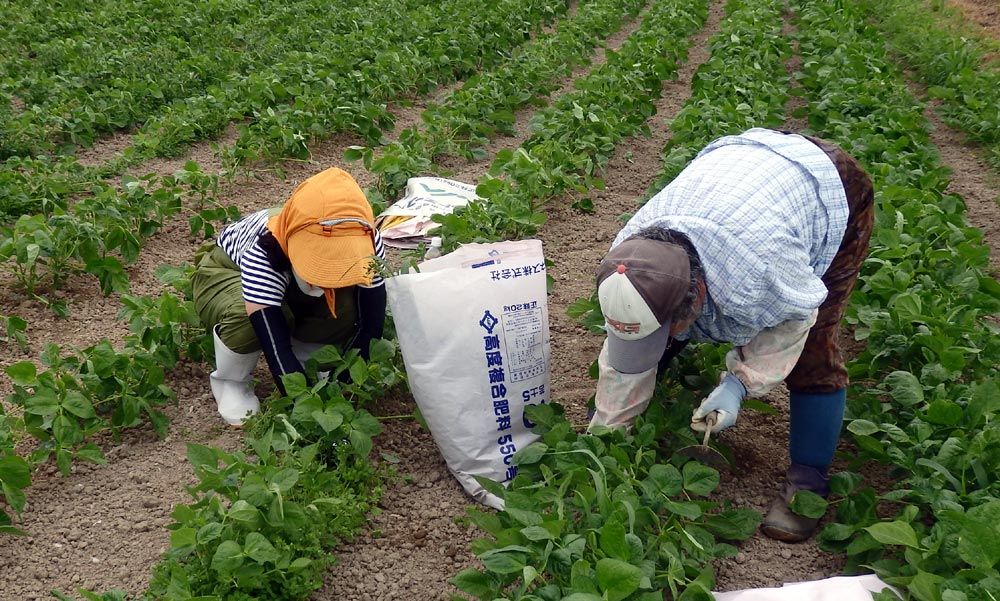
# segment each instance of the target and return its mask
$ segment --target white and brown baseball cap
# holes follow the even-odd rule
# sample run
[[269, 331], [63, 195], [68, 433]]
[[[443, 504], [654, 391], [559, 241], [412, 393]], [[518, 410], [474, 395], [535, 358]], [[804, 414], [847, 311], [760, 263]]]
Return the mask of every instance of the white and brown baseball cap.
[[658, 240], [632, 236], [613, 248], [602, 261], [597, 270], [598, 297], [606, 321], [609, 361], [616, 370], [623, 373], [642, 373], [656, 366], [670, 338], [671, 316], [687, 294], [690, 286], [690, 264], [686, 249], [676, 244]]

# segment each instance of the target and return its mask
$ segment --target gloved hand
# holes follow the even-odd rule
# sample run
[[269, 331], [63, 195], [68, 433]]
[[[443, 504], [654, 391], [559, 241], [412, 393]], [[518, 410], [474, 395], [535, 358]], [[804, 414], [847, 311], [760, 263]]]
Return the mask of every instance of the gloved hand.
[[746, 389], [740, 380], [730, 373], [724, 372], [718, 385], [693, 413], [691, 425], [692, 429], [703, 432], [708, 428], [707, 418], [712, 412], [717, 412], [715, 423], [711, 428], [714, 433], [729, 427], [736, 423], [740, 406], [746, 394]]

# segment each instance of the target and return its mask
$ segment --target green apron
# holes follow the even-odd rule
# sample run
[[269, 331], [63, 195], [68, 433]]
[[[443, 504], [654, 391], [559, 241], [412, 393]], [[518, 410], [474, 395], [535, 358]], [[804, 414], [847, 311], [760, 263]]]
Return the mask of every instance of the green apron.
[[[217, 326], [220, 339], [232, 351], [243, 354], [259, 351], [261, 347], [248, 317], [242, 292], [241, 273], [238, 267], [222, 248], [213, 242], [200, 247], [195, 256], [196, 269], [192, 277], [192, 288], [195, 306], [203, 324], [210, 329]], [[294, 339], [308, 343], [343, 345], [351, 341], [357, 332], [357, 316], [356, 291], [354, 286], [336, 289], [335, 304], [337, 319], [331, 315], [325, 298], [305, 295], [294, 281], [289, 282], [281, 307]]]

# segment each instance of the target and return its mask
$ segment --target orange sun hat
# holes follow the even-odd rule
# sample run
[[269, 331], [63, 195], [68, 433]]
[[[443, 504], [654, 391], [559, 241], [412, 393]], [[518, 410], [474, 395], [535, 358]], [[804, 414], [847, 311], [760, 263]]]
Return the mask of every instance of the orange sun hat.
[[374, 218], [372, 208], [364, 193], [351, 175], [338, 168], [329, 168], [307, 179], [299, 185], [278, 214], [270, 218], [267, 225], [291, 263], [295, 272], [309, 284], [329, 290], [360, 284], [370, 285], [374, 276]]

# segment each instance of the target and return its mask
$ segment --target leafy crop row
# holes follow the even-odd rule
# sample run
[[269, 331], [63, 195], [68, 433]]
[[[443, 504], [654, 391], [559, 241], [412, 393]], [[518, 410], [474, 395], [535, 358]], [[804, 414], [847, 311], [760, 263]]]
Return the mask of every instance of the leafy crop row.
[[[238, 65], [190, 94], [163, 106], [163, 110], [135, 117], [143, 124], [131, 139], [133, 144], [98, 167], [84, 167], [65, 155], [73, 146], [41, 142], [58, 134], [47, 133], [50, 125], [32, 126], [35, 118], [64, 124], [67, 118], [62, 112], [49, 118], [43, 105], [26, 104], [21, 111], [0, 110], [0, 127], [7, 127], [1, 137], [14, 145], [2, 154], [6, 161], [0, 167], [0, 217], [37, 212], [43, 201], [63, 206], [71, 195], [102, 185], [102, 180], [153, 156], [176, 154], [185, 144], [218, 135], [233, 120], [247, 119], [236, 142], [218, 150], [231, 170], [257, 161], [308, 157], [308, 142], [346, 129], [374, 143], [393, 122], [385, 103], [402, 95], [427, 92], [432, 87], [501, 60], [544, 23], [565, 12], [567, 3], [557, 0], [503, 1], [484, 13], [469, 3], [449, 0], [431, 4], [399, 0], [374, 10], [362, 3], [345, 11], [326, 10], [316, 29], [291, 26], [311, 11], [296, 4], [286, 5], [259, 23], [265, 30], [235, 33], [242, 25], [222, 17], [232, 30], [218, 34], [236, 39], [264, 35], [271, 42], [261, 47], [260, 63]], [[72, 51], [52, 59], [54, 66], [36, 66], [26, 59], [24, 77], [63, 65], [59, 60], [72, 62]], [[84, 103], [98, 92], [79, 89], [76, 102], [86, 114], [107, 113]], [[149, 78], [161, 72], [170, 79], [174, 69], [189, 69], [182, 61], [176, 64], [168, 62], [157, 69], [146, 69]], [[114, 80], [115, 94], [133, 95], [128, 86], [143, 85], [121, 77]], [[21, 83], [0, 77], [0, 84], [14, 92]], [[116, 122], [100, 130], [105, 132], [130, 125]], [[88, 144], [99, 132], [95, 130], [78, 142]], [[31, 40], [19, 43], [30, 56]], [[99, 19], [104, 13], [96, 10], [90, 17]], [[323, 23], [334, 29], [324, 36]], [[75, 91], [74, 82], [61, 82]], [[290, 35], [278, 35], [267, 26]]]
[[[677, 61], [686, 57], [688, 36], [702, 26], [707, 15], [707, 3], [658, 2], [650, 7], [639, 28], [626, 40], [618, 51], [608, 50], [606, 62], [574, 84], [575, 90], [557, 97], [550, 106], [538, 112], [530, 122], [531, 135], [519, 148], [499, 152], [490, 168], [490, 177], [481, 181], [477, 191], [487, 201], [460, 208], [455, 214], [438, 217], [446, 248], [465, 242], [531, 236], [545, 219], [539, 208], [548, 200], [567, 194], [585, 194], [592, 188], [604, 188], [600, 176], [617, 144], [625, 137], [645, 131], [644, 121], [655, 113], [655, 100], [661, 93], [663, 81], [676, 77]], [[588, 204], [585, 198], [578, 198], [574, 205], [585, 210]]]
[[858, 490], [836, 508], [838, 522], [826, 528], [819, 538], [827, 549], [847, 552], [850, 568], [869, 567], [919, 601], [984, 600], [1000, 596], [997, 509], [1000, 505], [1000, 434], [995, 423], [1000, 406], [997, 366], [1000, 362], [1000, 330], [986, 318], [1000, 310], [1000, 285], [983, 273], [989, 256], [981, 233], [966, 224], [962, 199], [946, 193], [947, 175], [930, 143], [922, 105], [911, 97], [899, 69], [886, 57], [881, 34], [863, 22], [863, 14], [850, 6], [800, 1], [800, 46], [803, 57], [801, 81], [808, 94], [810, 127], [839, 143], [861, 160], [876, 181], [876, 231], [848, 318], [866, 344], [849, 369], [855, 381], [847, 426], [858, 448], [856, 463], [873, 460], [887, 465], [896, 481], [892, 490], [879, 497], [869, 488]]
[[556, 405], [541, 405], [528, 410], [542, 440], [519, 451], [514, 458], [520, 470], [508, 488], [483, 480], [488, 489], [505, 500], [505, 509], [495, 514], [471, 510], [473, 521], [488, 535], [473, 542], [473, 550], [482, 561], [484, 569], [469, 568], [451, 580], [459, 589], [483, 601], [499, 599], [543, 601], [658, 600], [666, 596], [684, 601], [710, 600], [715, 579], [710, 564], [714, 558], [734, 555], [737, 549], [722, 540], [739, 541], [751, 536], [761, 517], [753, 510], [732, 508], [723, 503], [704, 499], [719, 486], [719, 472], [695, 461], [673, 463], [666, 461], [675, 428], [683, 427], [677, 419], [672, 422], [653, 410], [637, 422], [635, 433], [624, 435], [621, 431], [594, 435], [577, 434]]
[[347, 154], [349, 159], [363, 159], [366, 168], [379, 176], [376, 191], [384, 198], [396, 198], [405, 186], [407, 179], [426, 170], [443, 155], [456, 154], [471, 160], [485, 158], [481, 146], [498, 134], [513, 134], [514, 111], [531, 104], [543, 104], [545, 97], [552, 92], [559, 78], [568, 76], [574, 67], [585, 63], [596, 44], [621, 26], [625, 19], [636, 14], [643, 4], [635, 0], [594, 0], [577, 7], [576, 11], [560, 21], [553, 32], [540, 34], [516, 51], [510, 60], [491, 70], [480, 72], [465, 82], [463, 86], [428, 106], [421, 115], [422, 124], [405, 129], [396, 141], [376, 149], [372, 148], [356, 148]]
[[[0, 158], [56, 149], [62, 143], [89, 146], [97, 136], [142, 123], [172, 103], [203, 94], [210, 87], [256, 72], [317, 44], [317, 40], [346, 35], [376, 18], [405, 17], [419, 2], [381, 3], [377, 11], [371, 2], [344, 3], [335, 10], [318, 10], [314, 2], [300, 0], [292, 2], [97, 2], [84, 11], [61, 11], [58, 5], [23, 2], [9, 3], [0, 14], [6, 25], [2, 38], [4, 47], [13, 50], [0, 61], [0, 80], [5, 91], [26, 105], [6, 122]], [[289, 27], [302, 19], [309, 19], [310, 28]], [[373, 27], [386, 26], [388, 20], [375, 20]]]
[[[170, 547], [154, 570], [151, 584], [141, 598], [179, 600], [203, 596], [232, 599], [304, 599], [321, 584], [323, 571], [332, 559], [326, 551], [339, 540], [353, 535], [381, 493], [381, 472], [369, 459], [373, 437], [382, 430], [377, 420], [362, 408], [401, 380], [394, 344], [385, 340], [374, 343], [367, 363], [354, 350], [344, 355], [328, 346], [317, 358], [333, 368], [331, 379], [317, 382], [315, 361], [308, 365], [312, 386], [300, 374], [285, 379], [289, 396], [269, 400], [266, 413], [255, 420], [252, 435], [243, 439], [248, 452], [233, 453], [190, 443], [187, 454], [200, 483], [187, 489], [193, 502], [173, 508]], [[115, 351], [106, 339], [83, 350], [47, 345], [41, 357], [44, 372], [27, 360], [6, 368], [15, 386], [9, 402], [23, 410], [0, 420], [0, 483], [4, 498], [15, 514], [23, 510], [32, 467], [53, 458], [65, 475], [76, 458], [103, 464], [104, 456], [93, 438], [107, 431], [117, 440], [123, 429], [150, 422], [159, 436], [166, 436], [167, 418], [159, 409], [176, 399], [165, 383], [165, 373], [182, 360], [202, 360], [209, 340], [194, 311], [189, 284], [190, 269], [162, 268], [158, 273], [169, 286], [158, 298], [124, 296], [120, 318], [130, 323], [123, 351]], [[19, 457], [14, 448], [28, 435], [38, 442], [28, 457]], [[0, 511], [0, 533], [19, 534], [8, 514]], [[89, 599], [126, 599], [121, 590], [100, 594], [80, 590]], [[347, 370], [351, 383], [341, 384], [337, 377]]]
[[[0, 418], [0, 478], [3, 496], [16, 514], [24, 507], [24, 489], [30, 485], [30, 472], [22, 471], [54, 458], [61, 472], [66, 476], [74, 459], [104, 463], [103, 453], [93, 439], [107, 432], [117, 441], [123, 430], [150, 422], [161, 438], [167, 434], [168, 419], [159, 409], [176, 400], [173, 393], [164, 383], [167, 372], [184, 356], [197, 360], [203, 357], [206, 338], [191, 301], [185, 299], [186, 279], [182, 271], [162, 268], [158, 274], [169, 287], [157, 298], [122, 296], [124, 306], [119, 318], [129, 321], [130, 332], [121, 351], [115, 350], [106, 338], [86, 349], [64, 348], [48, 343], [40, 355], [41, 371], [31, 360], [14, 363], [5, 369], [13, 384], [13, 392], [7, 399], [12, 407], [21, 408], [16, 414]], [[37, 442], [26, 460], [15, 453], [15, 446], [29, 435]], [[11, 527], [10, 516], [0, 511], [0, 526]]]
[[[566, 3], [558, 0], [501, 0], [485, 11], [473, 3], [454, 1], [427, 9], [429, 14], [411, 16], [425, 31], [415, 31], [378, 53], [358, 58], [344, 70], [335, 66], [317, 65], [316, 60], [342, 60], [343, 55], [351, 56], [351, 47], [323, 48], [321, 52], [281, 66], [283, 73], [274, 80], [285, 88], [287, 99], [276, 106], [253, 110], [250, 125], [241, 126], [239, 139], [231, 147], [222, 150], [223, 157], [233, 165], [243, 165], [271, 157], [309, 157], [308, 143], [342, 130], [355, 132], [371, 143], [382, 139], [382, 129], [391, 126], [392, 120], [383, 103], [406, 95], [426, 93], [436, 86], [506, 59], [510, 49], [523, 43], [531, 32], [566, 9]], [[373, 35], [382, 36], [383, 32], [368, 31], [353, 43], [363, 48]], [[388, 29], [399, 29], [398, 21]]]
[[923, 82], [930, 86], [929, 95], [942, 101], [939, 111], [946, 123], [968, 134], [972, 140], [986, 147], [993, 167], [1000, 169], [1000, 71], [986, 67], [987, 50], [981, 47], [976, 40], [953, 33], [938, 22], [933, 13], [926, 11], [921, 5], [895, 0], [891, 2], [858, 2], [867, 15], [876, 19], [880, 27], [888, 31], [893, 49], [901, 53], [907, 62], [914, 67]]
[[650, 193], [657, 192], [676, 176], [701, 148], [719, 136], [738, 133], [752, 127], [775, 127], [784, 122], [784, 106], [789, 96], [789, 77], [783, 64], [791, 52], [790, 43], [782, 34], [783, 20], [779, 18], [784, 8], [784, 2], [732, 0], [727, 5], [727, 17], [720, 30], [708, 43], [712, 55], [697, 70], [691, 85], [691, 97], [670, 122], [671, 137], [664, 149], [664, 167], [650, 189]]
[[[736, 549], [718, 540], [743, 540], [752, 534], [761, 516], [750, 510], [734, 511], [726, 505], [695, 499], [715, 490], [719, 474], [708, 468], [671, 457], [672, 451], [693, 441], [688, 426], [690, 404], [696, 396], [676, 389], [658, 389], [657, 396], [684, 400], [673, 403], [653, 403], [630, 436], [612, 432], [586, 436], [577, 435], [556, 406], [541, 406], [530, 411], [543, 441], [516, 454], [519, 475], [507, 490], [485, 481], [492, 491], [506, 500], [506, 509], [494, 515], [473, 511], [473, 520], [490, 535], [472, 545], [485, 568], [465, 570], [451, 581], [463, 591], [479, 599], [659, 599], [665, 596], [682, 599], [709, 599], [714, 580], [710, 565], [714, 558], [734, 553]], [[758, 11], [734, 3], [727, 27], [780, 27], [782, 16], [779, 3]], [[767, 37], [754, 46], [762, 55], [772, 57], [767, 66], [779, 70], [788, 41]], [[775, 102], [756, 113], [768, 116], [779, 114], [786, 95], [779, 92], [767, 96]], [[835, 478], [834, 488], [842, 493], [854, 488], [853, 477]], [[719, 43], [716, 52], [733, 52], [734, 47]], [[766, 69], [758, 69], [762, 80], [773, 81]], [[725, 37], [732, 42], [740, 40], [730, 30]], [[719, 88], [726, 87], [725, 74], [719, 75]], [[572, 136], [557, 139], [572, 146]], [[567, 102], [561, 114], [574, 112]], [[753, 88], [739, 90], [752, 96]]]
[[[372, 345], [369, 363], [352, 351], [342, 356], [333, 346], [320, 350], [314, 358], [334, 367], [331, 379], [316, 382], [314, 360], [310, 360], [311, 386], [300, 373], [283, 379], [289, 396], [270, 398], [265, 415], [259, 416], [252, 425], [252, 434], [243, 440], [247, 452], [228, 453], [217, 449], [189, 443], [188, 456], [200, 484], [187, 489], [194, 502], [173, 508], [170, 547], [153, 571], [152, 583], [142, 598], [177, 601], [203, 596], [214, 599], [305, 599], [322, 584], [324, 569], [333, 561], [327, 550], [355, 533], [381, 495], [381, 470], [369, 459], [374, 437], [381, 432], [381, 425], [364, 407], [398, 382], [401, 374], [393, 360], [397, 350], [392, 342], [378, 341]], [[344, 369], [351, 373], [351, 383], [343, 386], [337, 378]]]
[[[253, 160], [261, 158], [260, 149], [267, 146], [277, 156], [296, 156], [307, 151], [308, 141], [346, 126], [369, 138], [379, 139], [382, 128], [391, 123], [384, 108], [373, 103], [413, 91], [424, 91], [439, 79], [449, 79], [504, 55], [501, 51], [521, 42], [532, 28], [566, 8], [555, 0], [531, 2], [503, 2], [485, 19], [468, 3], [446, 3], [414, 9], [423, 13], [406, 15], [413, 31], [391, 28], [400, 39], [385, 34], [378, 37], [393, 53], [380, 52], [375, 44], [362, 44], [358, 36], [372, 32], [362, 28], [325, 40], [324, 44], [341, 44], [314, 58], [332, 63], [322, 67], [310, 61], [296, 60], [274, 67], [285, 71], [269, 81], [281, 94], [266, 93], [269, 102], [291, 101], [290, 109], [262, 108], [231, 149], [247, 149], [246, 141], [254, 138]], [[28, 212], [0, 233], [0, 262], [11, 262], [15, 278], [27, 294], [47, 303], [35, 290], [45, 284], [57, 289], [67, 277], [85, 270], [97, 276], [105, 293], [127, 288], [122, 262], [132, 262], [143, 240], [161, 227], [163, 216], [181, 210], [180, 191], [172, 178], [162, 178], [152, 193], [141, 182], [126, 179], [122, 191], [101, 181], [90, 181], [94, 196], [69, 205], [65, 197], [82, 191], [84, 181], [105, 171], [78, 170], [74, 162], [10, 157], [7, 167], [12, 168], [0, 181], [21, 192], [4, 206], [9, 211]], [[191, 216], [192, 229], [210, 235], [209, 220], [230, 214], [228, 210], [217, 208]], [[181, 172], [187, 185], [203, 193], [197, 178], [197, 165]], [[231, 92], [241, 102], [252, 102], [256, 96], [238, 87]], [[220, 111], [222, 125], [234, 117], [231, 109]], [[159, 138], [150, 138], [141, 131], [136, 137], [140, 145]], [[126, 153], [120, 162], [128, 162], [145, 153]], [[35, 186], [39, 196], [26, 196], [22, 188]], [[348, 70], [368, 67], [351, 77]], [[200, 128], [211, 120], [197, 119]], [[490, 30], [478, 34], [476, 27]], [[72, 169], [69, 176], [62, 169]]]
[[50, 308], [59, 316], [66, 316], [67, 310], [64, 301], [52, 301], [44, 294], [57, 290], [72, 276], [87, 273], [98, 278], [103, 294], [128, 292], [129, 282], [123, 266], [135, 262], [145, 241], [162, 228], [169, 217], [187, 210], [192, 234], [214, 235], [214, 221], [238, 216], [236, 207], [221, 207], [213, 198], [218, 178], [201, 172], [195, 163], [189, 162], [172, 176], [149, 175], [141, 179], [124, 176], [121, 189], [105, 184], [94, 187], [93, 195], [67, 206], [53, 205], [43, 212], [21, 215], [12, 225], [0, 224], [0, 263], [9, 269], [20, 291]]

